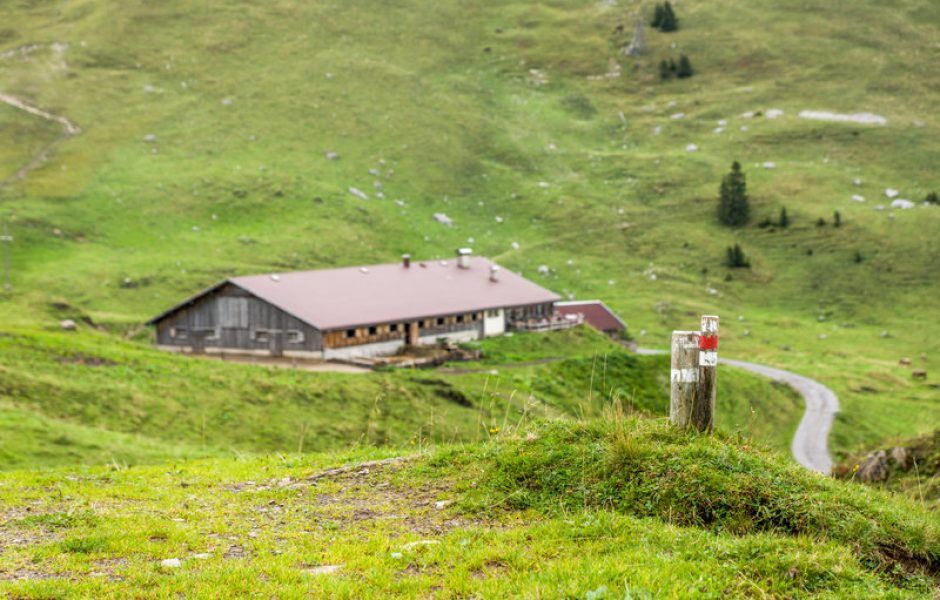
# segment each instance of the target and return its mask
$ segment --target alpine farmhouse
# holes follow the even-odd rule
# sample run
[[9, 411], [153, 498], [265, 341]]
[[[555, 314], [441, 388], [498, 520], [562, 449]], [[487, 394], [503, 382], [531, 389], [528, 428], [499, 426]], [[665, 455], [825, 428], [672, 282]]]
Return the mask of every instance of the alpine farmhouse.
[[340, 359], [391, 355], [407, 345], [435, 344], [441, 341], [464, 342], [502, 334], [511, 329], [540, 331], [570, 327], [581, 322], [581, 317], [556, 313], [555, 304], [561, 297], [518, 275], [505, 270], [485, 258], [472, 256], [469, 249], [461, 249], [455, 260], [413, 261], [406, 254], [400, 263], [237, 277], [227, 279], [165, 311], [147, 323], [156, 327], [156, 343], [161, 349], [191, 353], [215, 353], [323, 359]]

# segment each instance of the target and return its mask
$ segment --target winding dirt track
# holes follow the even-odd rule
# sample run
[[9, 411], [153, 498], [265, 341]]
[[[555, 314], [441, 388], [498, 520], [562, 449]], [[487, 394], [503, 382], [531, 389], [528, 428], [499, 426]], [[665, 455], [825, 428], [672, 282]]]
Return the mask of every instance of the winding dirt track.
[[18, 109], [43, 119], [59, 123], [63, 128], [64, 132], [63, 136], [40, 150], [28, 163], [19, 169], [12, 175], [0, 180], [0, 190], [14, 181], [25, 179], [29, 172], [37, 168], [47, 160], [49, 152], [56, 144], [81, 132], [79, 125], [65, 117], [53, 114], [43, 110], [15, 96], [0, 92], [0, 102], [4, 103]]
[[[836, 414], [839, 410], [838, 398], [833, 391], [819, 382], [791, 372], [758, 364], [730, 359], [720, 359], [721, 363], [741, 368], [789, 385], [795, 389], [804, 397], [806, 409], [792, 440], [791, 451], [794, 459], [804, 467], [828, 475], [832, 469], [832, 460], [828, 450], [828, 437]], [[639, 348], [637, 352], [641, 354], [666, 354], [666, 351]]]

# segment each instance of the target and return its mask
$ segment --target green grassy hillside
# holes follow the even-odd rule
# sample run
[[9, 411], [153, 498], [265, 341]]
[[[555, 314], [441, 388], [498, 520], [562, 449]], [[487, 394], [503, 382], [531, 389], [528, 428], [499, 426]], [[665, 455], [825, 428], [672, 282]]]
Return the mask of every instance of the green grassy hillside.
[[686, 436], [662, 423], [613, 415], [588, 425], [558, 422], [500, 433], [487, 443], [441, 447], [429, 453], [388, 449], [246, 460], [215, 460], [128, 469], [100, 468], [0, 474], [0, 535], [13, 541], [0, 556], [0, 593], [23, 598], [92, 597], [96, 598], [259, 595], [286, 598], [436, 597], [705, 598], [932, 598], [940, 581], [940, 533], [936, 517], [910, 502], [810, 473], [777, 455], [743, 447], [722, 437]]
[[[940, 187], [936, 64], [940, 7], [930, 0], [823, 2], [725, 0], [676, 4], [682, 28], [673, 34], [647, 31], [649, 53], [637, 59], [620, 55], [635, 7], [589, 0], [558, 2], [316, 2], [164, 1], [67, 0], [6, 3], [0, 8], [0, 90], [79, 123], [83, 132], [66, 140], [61, 129], [24, 112], [0, 105], [0, 178], [52, 144], [46, 163], [0, 191], [0, 217], [12, 224], [13, 293], [0, 300], [0, 327], [37, 331], [64, 316], [83, 317], [116, 331], [132, 331], [156, 312], [225, 275], [394, 260], [404, 251], [418, 257], [446, 256], [465, 244], [565, 295], [602, 298], [625, 317], [642, 345], [666, 347], [670, 330], [690, 328], [702, 312], [723, 316], [722, 352], [789, 368], [822, 380], [840, 395], [843, 407], [831, 440], [842, 451], [892, 435], [914, 435], [940, 421], [936, 388], [913, 382], [896, 360], [905, 355], [932, 372], [940, 370], [937, 279], [940, 209], [876, 210], [889, 186], [913, 201]], [[735, 159], [743, 162], [752, 196], [754, 224], [736, 232], [716, 225], [713, 214], [719, 180]], [[796, 115], [804, 109], [883, 114], [885, 126], [803, 120]], [[659, 81], [658, 63], [688, 54], [697, 73], [688, 80]], [[721, 265], [727, 245], [741, 243], [753, 268], [730, 271]], [[784, 206], [794, 222], [787, 230], [755, 226]], [[208, 389], [228, 371], [195, 369], [194, 388]], [[348, 388], [364, 407], [384, 379]], [[174, 434], [192, 443], [199, 410], [189, 411], [192, 422]], [[3, 372], [11, 382], [35, 377], [21, 364]], [[435, 211], [454, 218], [453, 228], [433, 221]], [[99, 342], [126, 349], [116, 334]], [[99, 368], [98, 383], [120, 370]], [[323, 387], [341, 378], [318, 376]], [[843, 226], [831, 226], [837, 209]]]
[[[485, 341], [483, 351], [497, 362], [459, 365], [467, 372], [407, 371], [361, 374], [330, 373], [271, 368], [176, 356], [99, 334], [36, 333], [29, 330], [0, 337], [0, 468], [79, 464], [134, 464], [209, 456], [240, 456], [246, 453], [320, 451], [355, 445], [411, 445], [484, 439], [506, 427], [548, 417], [599, 418], [612, 403], [656, 418], [668, 414], [668, 366], [663, 357], [636, 357], [592, 330], [583, 327], [550, 334], [527, 334]], [[800, 403], [793, 392], [747, 373], [730, 371], [721, 380], [718, 426], [784, 451], [801, 413]]]

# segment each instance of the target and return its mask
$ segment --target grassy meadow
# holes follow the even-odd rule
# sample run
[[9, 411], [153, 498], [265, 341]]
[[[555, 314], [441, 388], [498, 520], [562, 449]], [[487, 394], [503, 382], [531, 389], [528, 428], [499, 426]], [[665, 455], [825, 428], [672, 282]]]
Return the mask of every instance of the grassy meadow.
[[0, 532], [14, 541], [0, 555], [0, 570], [13, 576], [0, 582], [0, 593], [23, 598], [72, 597], [120, 598], [141, 595], [157, 598], [273, 595], [280, 598], [461, 597], [681, 598], [773, 597], [932, 598], [940, 565], [940, 531], [935, 517], [917, 503], [810, 473], [776, 453], [745, 447], [723, 435], [708, 437], [682, 434], [664, 423], [611, 412], [608, 419], [585, 424], [550, 420], [534, 426], [502, 431], [483, 444], [443, 445], [431, 450], [360, 449], [338, 453], [219, 459], [130, 468], [111, 467], [0, 473]]
[[[0, 179], [29, 162], [39, 148], [51, 147], [46, 163], [0, 190], [0, 218], [11, 225], [13, 291], [0, 299], [3, 352], [0, 391], [8, 432], [24, 427], [76, 439], [76, 448], [47, 445], [48, 459], [24, 447], [6, 451], [8, 466], [108, 458], [90, 447], [137, 447], [135, 460], [157, 455], [167, 438], [185, 455], [297, 447], [300, 426], [314, 408], [324, 427], [304, 445], [359, 439], [377, 397], [395, 398], [384, 427], [391, 443], [407, 443], [433, 408], [451, 429], [478, 434], [478, 409], [449, 406], [407, 374], [352, 376], [281, 373], [165, 357], [148, 350], [142, 322], [174, 302], [228, 275], [395, 260], [404, 251], [421, 258], [446, 257], [466, 245], [564, 295], [602, 299], [624, 317], [640, 345], [665, 348], [672, 329], [689, 329], [703, 312], [723, 316], [722, 352], [816, 377], [839, 393], [842, 408], [830, 441], [840, 454], [891, 436], [915, 436], [940, 422], [937, 387], [913, 380], [897, 359], [910, 356], [917, 367], [940, 373], [938, 276], [940, 209], [876, 210], [887, 187], [916, 202], [940, 187], [936, 64], [940, 6], [928, 0], [821, 2], [676, 2], [681, 31], [665, 34], [646, 29], [648, 52], [637, 59], [622, 56], [639, 4], [590, 1], [399, 2], [239, 2], [70, 0], [5, 3], [0, 9], [0, 90], [80, 124], [82, 133], [66, 139], [58, 126], [0, 104]], [[560, 411], [577, 414], [586, 386], [588, 354], [569, 357], [580, 364], [514, 369], [514, 411], [526, 413], [520, 396], [541, 394]], [[743, 162], [752, 199], [752, 226], [730, 231], [714, 222], [718, 183], [734, 159]], [[796, 116], [804, 109], [882, 114], [884, 126], [812, 121]], [[687, 53], [696, 72], [691, 79], [659, 81], [658, 63]], [[731, 270], [722, 265], [725, 247], [740, 242], [753, 268]], [[55, 356], [85, 351], [117, 366], [62, 365]], [[784, 392], [774, 446], [783, 447], [793, 398]], [[468, 395], [483, 389], [485, 374], [448, 377]], [[756, 226], [785, 206], [793, 222], [787, 229]], [[77, 318], [82, 331], [72, 338], [52, 332], [60, 318]], [[436, 211], [452, 217], [453, 228], [433, 221]], [[751, 417], [729, 416], [743, 430]]]

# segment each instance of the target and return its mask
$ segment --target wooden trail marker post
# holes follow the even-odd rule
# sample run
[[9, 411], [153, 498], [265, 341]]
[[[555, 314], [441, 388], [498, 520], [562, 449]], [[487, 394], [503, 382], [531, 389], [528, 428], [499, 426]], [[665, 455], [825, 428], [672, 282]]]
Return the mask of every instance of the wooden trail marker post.
[[716, 379], [718, 332], [719, 317], [715, 316], [703, 316], [701, 322], [701, 331], [674, 331], [672, 337], [670, 407], [670, 418], [673, 423], [683, 429], [692, 427], [701, 432], [711, 432], [713, 428], [716, 393]]

